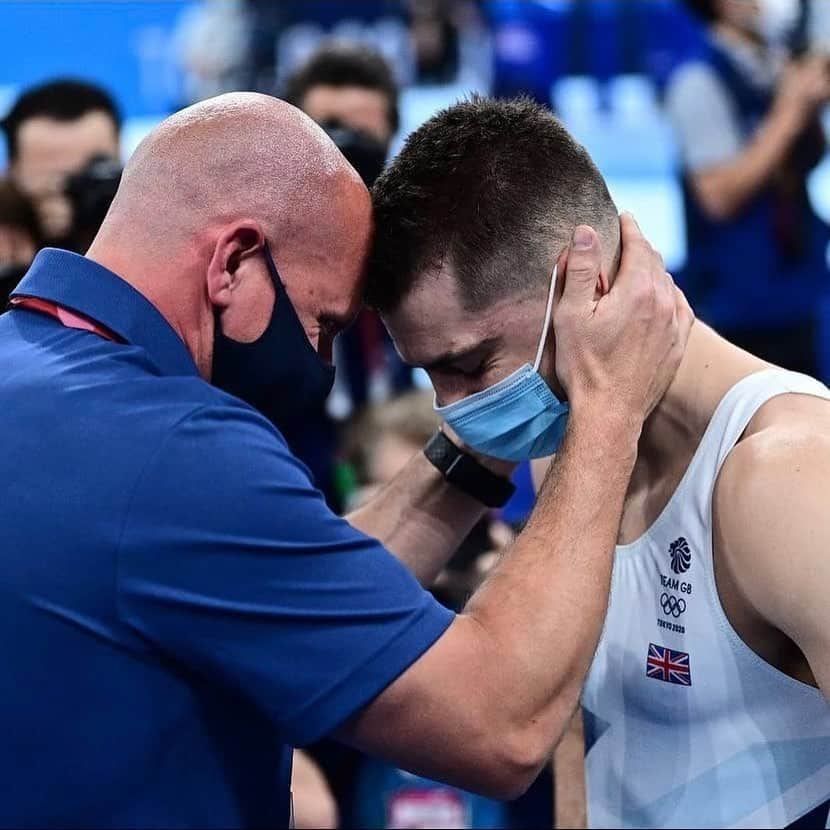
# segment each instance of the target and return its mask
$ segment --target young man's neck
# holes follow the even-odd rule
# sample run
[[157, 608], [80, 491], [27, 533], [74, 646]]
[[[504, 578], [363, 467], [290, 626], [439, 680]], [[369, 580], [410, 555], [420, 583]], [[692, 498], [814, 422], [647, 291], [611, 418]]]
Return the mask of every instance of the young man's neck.
[[638, 516], [634, 521], [631, 534], [636, 537], [655, 519], [656, 505], [662, 507], [660, 495], [670, 496], [680, 479], [701, 440], [715, 410], [724, 395], [743, 377], [767, 367], [766, 363], [729, 343], [704, 324], [696, 322], [692, 330], [684, 358], [668, 391], [645, 423], [639, 444], [638, 457], [632, 477], [627, 503]]

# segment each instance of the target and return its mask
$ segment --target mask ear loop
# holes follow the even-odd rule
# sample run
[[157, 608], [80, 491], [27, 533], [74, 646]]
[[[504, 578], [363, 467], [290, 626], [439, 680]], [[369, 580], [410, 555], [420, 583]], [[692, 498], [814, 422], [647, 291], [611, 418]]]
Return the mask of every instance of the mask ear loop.
[[534, 372], [538, 372], [546, 343], [549, 330], [558, 271], [558, 261], [554, 266], [551, 279], [547, 303], [544, 325], [533, 368]]

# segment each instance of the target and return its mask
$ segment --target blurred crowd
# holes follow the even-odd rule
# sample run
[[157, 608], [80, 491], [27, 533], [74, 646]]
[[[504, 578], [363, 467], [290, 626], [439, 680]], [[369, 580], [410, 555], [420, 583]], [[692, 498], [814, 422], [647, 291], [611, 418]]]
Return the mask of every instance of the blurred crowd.
[[[830, 3], [805, 0], [546, 0], [349, 0], [203, 0], [184, 11], [176, 35], [186, 104], [229, 90], [250, 89], [279, 94], [306, 112], [328, 132], [369, 187], [412, 123], [406, 123], [400, 100], [411, 88], [453, 85], [503, 95], [528, 94], [550, 105], [557, 80], [577, 76], [604, 83], [619, 77], [647, 78], [657, 91], [678, 147], [677, 174], [683, 190], [688, 259], [678, 277], [701, 317], [750, 350], [779, 364], [829, 379], [830, 307], [828, 300], [828, 227], [811, 201], [807, 180], [827, 152], [821, 118], [830, 97]], [[9, 165], [0, 182], [0, 300], [3, 304], [40, 248], [49, 245], [85, 252], [118, 186], [121, 169], [118, 93], [77, 79], [55, 79], [21, 92], [2, 121]], [[337, 382], [326, 407], [312, 419], [278, 424], [334, 508], [346, 512], [394, 476], [438, 428], [431, 393], [398, 357], [377, 315], [366, 309], [336, 345]], [[520, 804], [504, 805], [432, 783], [326, 743], [296, 757], [294, 795], [297, 826], [486, 827], [552, 826], [551, 779], [543, 777]], [[446, 605], [458, 609], [508, 545], [533, 503], [528, 469], [519, 469], [515, 500], [475, 528], [434, 588]]]

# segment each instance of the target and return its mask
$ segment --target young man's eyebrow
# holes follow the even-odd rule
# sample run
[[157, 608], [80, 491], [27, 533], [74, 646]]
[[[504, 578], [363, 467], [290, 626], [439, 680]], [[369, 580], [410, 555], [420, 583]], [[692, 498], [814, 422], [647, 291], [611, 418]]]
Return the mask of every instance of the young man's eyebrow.
[[496, 338], [488, 338], [468, 348], [456, 351], [448, 351], [422, 365], [426, 371], [438, 370], [445, 369], [470, 357], [490, 346], [494, 343]]

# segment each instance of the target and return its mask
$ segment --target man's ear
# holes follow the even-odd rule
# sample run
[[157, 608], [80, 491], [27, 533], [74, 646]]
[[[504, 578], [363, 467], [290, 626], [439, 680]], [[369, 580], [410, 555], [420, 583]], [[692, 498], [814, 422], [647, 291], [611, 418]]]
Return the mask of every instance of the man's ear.
[[560, 254], [557, 261], [557, 276], [554, 297], [554, 307], [557, 307], [564, 292], [565, 278], [567, 270], [569, 247], [566, 247]]
[[232, 293], [238, 283], [240, 276], [240, 267], [244, 261], [258, 254], [264, 246], [266, 240], [261, 224], [253, 220], [240, 220], [222, 229], [216, 238], [207, 273], [207, 292], [212, 305], [223, 308], [229, 305]]

